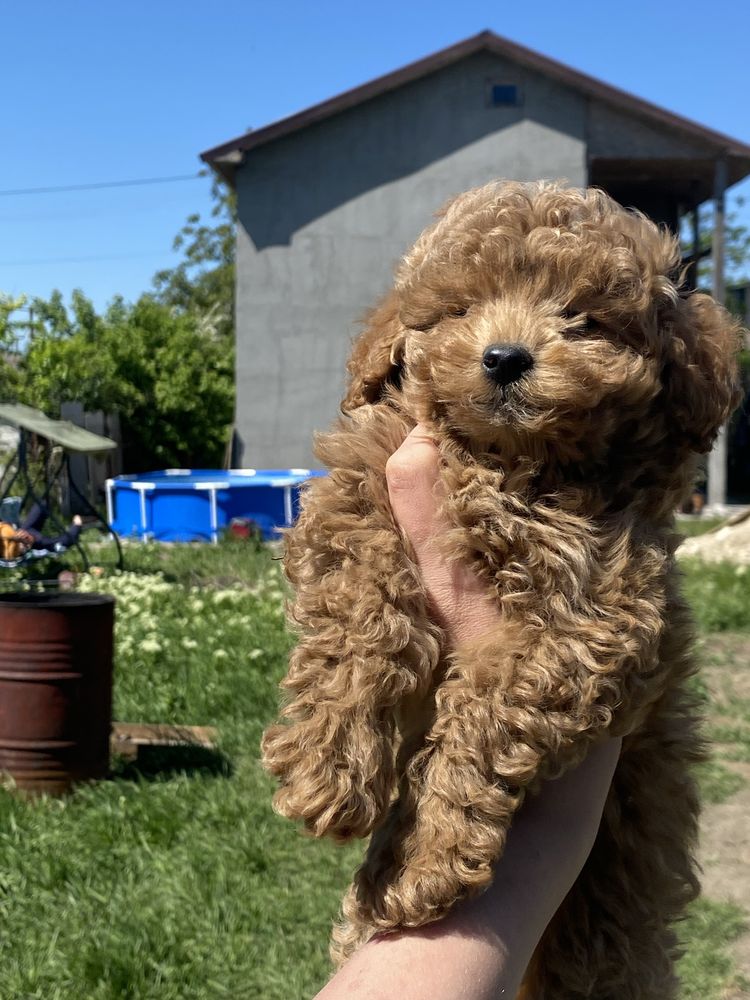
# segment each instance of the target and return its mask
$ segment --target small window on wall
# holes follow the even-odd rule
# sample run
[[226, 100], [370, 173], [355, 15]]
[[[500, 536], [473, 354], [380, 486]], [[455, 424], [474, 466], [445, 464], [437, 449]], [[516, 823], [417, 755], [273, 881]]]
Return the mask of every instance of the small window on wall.
[[517, 84], [493, 81], [489, 83], [488, 91], [489, 103], [493, 107], [514, 107], [522, 104], [522, 97], [520, 88]]

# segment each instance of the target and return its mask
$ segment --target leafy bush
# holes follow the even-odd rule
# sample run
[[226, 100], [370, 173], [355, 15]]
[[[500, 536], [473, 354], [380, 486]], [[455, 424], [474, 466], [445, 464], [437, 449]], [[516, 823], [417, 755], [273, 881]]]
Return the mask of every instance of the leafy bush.
[[19, 398], [56, 417], [63, 402], [76, 399], [87, 409], [119, 413], [124, 429], [127, 471], [140, 471], [162, 466], [221, 466], [233, 409], [233, 351], [228, 338], [214, 338], [203, 331], [196, 315], [179, 311], [144, 294], [133, 306], [116, 299], [101, 317], [80, 291], [73, 294], [71, 315], [65, 308], [58, 292], [47, 302], [34, 302], [39, 324], [21, 365]]

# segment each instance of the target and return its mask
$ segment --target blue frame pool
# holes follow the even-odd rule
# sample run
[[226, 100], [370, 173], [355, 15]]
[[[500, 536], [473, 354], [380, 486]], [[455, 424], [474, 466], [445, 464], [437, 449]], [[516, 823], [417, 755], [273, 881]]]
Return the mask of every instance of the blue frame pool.
[[106, 482], [106, 492], [108, 521], [120, 536], [145, 540], [189, 542], [194, 541], [216, 541], [234, 518], [246, 518], [258, 526], [266, 540], [278, 537], [280, 529], [293, 523], [298, 513], [300, 489], [307, 480], [326, 474], [318, 470], [292, 468], [257, 470], [253, 469], [215, 470], [171, 469], [136, 475], [119, 476]]

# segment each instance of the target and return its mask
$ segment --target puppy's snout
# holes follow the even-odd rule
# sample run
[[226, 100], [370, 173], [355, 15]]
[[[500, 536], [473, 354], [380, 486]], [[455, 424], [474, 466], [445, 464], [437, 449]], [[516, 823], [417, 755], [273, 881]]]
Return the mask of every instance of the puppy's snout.
[[528, 350], [520, 344], [493, 344], [486, 348], [483, 355], [482, 363], [485, 374], [499, 386], [506, 386], [517, 380], [534, 365], [534, 359]]

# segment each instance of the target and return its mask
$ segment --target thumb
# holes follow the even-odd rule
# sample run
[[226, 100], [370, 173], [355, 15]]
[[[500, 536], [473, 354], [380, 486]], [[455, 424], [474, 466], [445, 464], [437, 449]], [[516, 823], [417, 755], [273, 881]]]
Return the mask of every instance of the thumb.
[[386, 476], [391, 506], [395, 519], [419, 555], [419, 551], [437, 531], [439, 527], [438, 510], [443, 494], [442, 482], [439, 473], [439, 454], [436, 444], [424, 425], [418, 424], [410, 433], [399, 448], [391, 456], [386, 465]]

